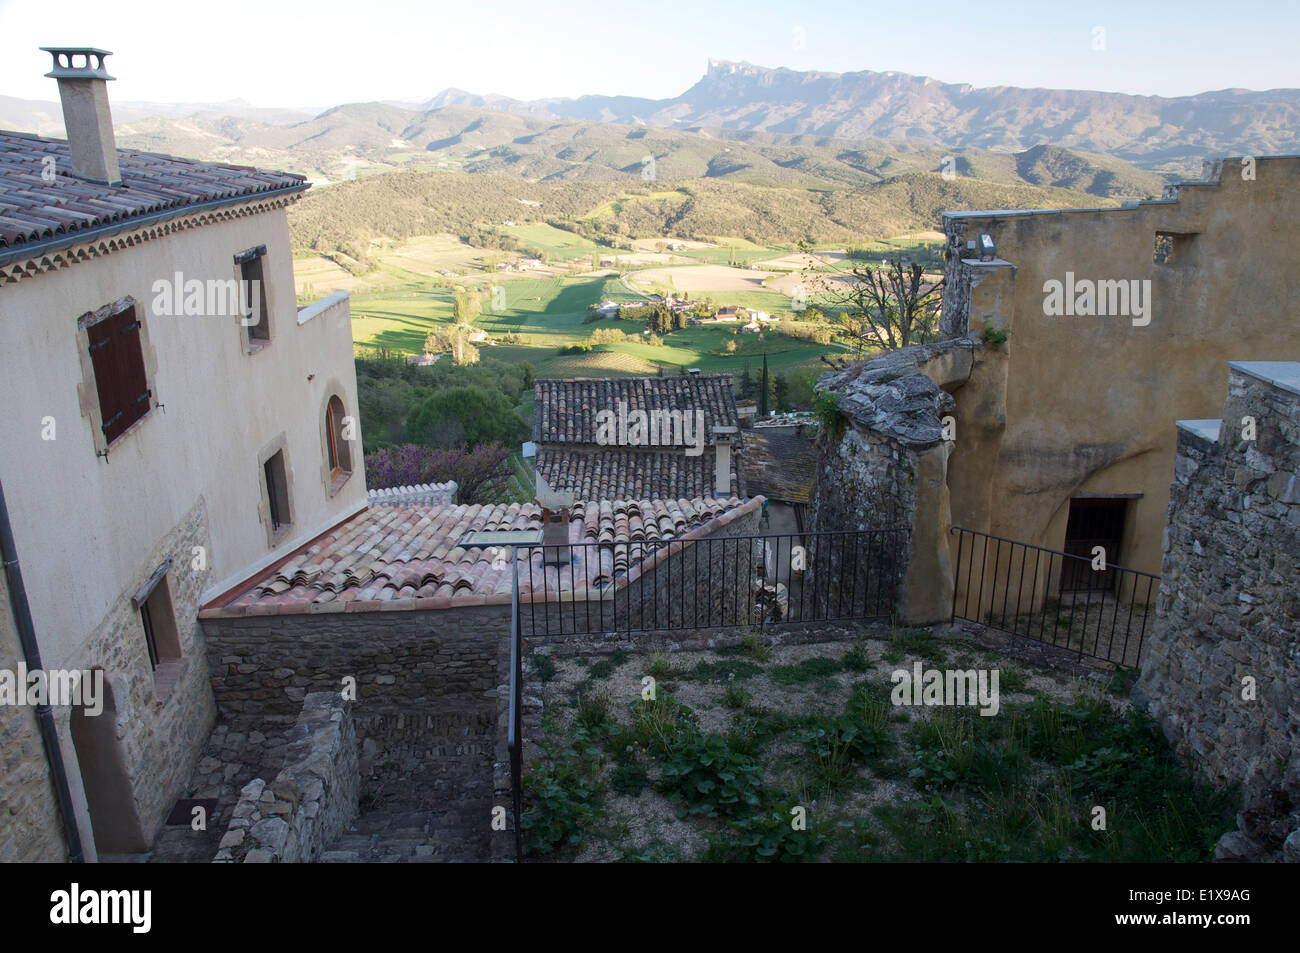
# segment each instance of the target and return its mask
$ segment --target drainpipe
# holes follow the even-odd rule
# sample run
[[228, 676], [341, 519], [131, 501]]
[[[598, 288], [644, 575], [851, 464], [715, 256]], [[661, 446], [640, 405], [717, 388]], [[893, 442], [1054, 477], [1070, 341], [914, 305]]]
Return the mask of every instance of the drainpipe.
[[[2, 485], [0, 482], [0, 552], [10, 596], [11, 609], [28, 670], [42, 670], [42, 665], [30, 610], [25, 591]], [[47, 700], [35, 708], [41, 735], [55, 788], [69, 854], [68, 861], [74, 863], [84, 863], [84, 857], [74, 809], [51, 707]]]

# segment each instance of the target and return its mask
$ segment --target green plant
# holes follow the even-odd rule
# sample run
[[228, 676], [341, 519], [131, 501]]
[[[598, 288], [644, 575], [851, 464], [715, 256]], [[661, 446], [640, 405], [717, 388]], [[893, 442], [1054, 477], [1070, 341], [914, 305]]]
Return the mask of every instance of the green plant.
[[676, 671], [672, 661], [671, 654], [661, 646], [655, 646], [651, 651], [648, 666], [649, 673], [655, 678], [660, 680], [671, 677]]
[[593, 731], [603, 728], [609, 721], [611, 714], [611, 703], [608, 690], [601, 688], [586, 694], [579, 694], [577, 702], [577, 723], [589, 731]]
[[609, 656], [598, 661], [591, 665], [590, 670], [591, 677], [601, 679], [608, 678], [628, 659], [628, 653], [620, 649], [612, 652]]
[[862, 645], [854, 645], [842, 659], [843, 668], [850, 671], [861, 672], [868, 671], [872, 668], [872, 664]]
[[653, 699], [637, 699], [630, 707], [632, 723], [631, 734], [634, 741], [640, 747], [662, 753], [667, 752], [680, 728], [690, 726], [690, 711], [665, 691], [657, 693]]
[[755, 757], [734, 750], [726, 737], [689, 730], [676, 738], [662, 766], [661, 787], [668, 799], [677, 804], [681, 815], [738, 816], [751, 812], [761, 805], [762, 779], [761, 766]]
[[555, 663], [550, 657], [543, 655], [536, 655], [531, 657], [533, 668], [542, 682], [548, 682], [555, 677], [557, 671]]
[[648, 782], [646, 768], [636, 761], [624, 761], [615, 766], [610, 779], [611, 787], [616, 793], [634, 797], [639, 795]]
[[784, 685], [797, 685], [827, 678], [843, 669], [843, 661], [820, 657], [812, 657], [798, 663], [773, 667], [768, 674], [772, 681]]
[[770, 647], [755, 633], [747, 633], [741, 638], [740, 647], [743, 653], [749, 655], [757, 661], [763, 663], [770, 661], [772, 654]]
[[721, 699], [723, 704], [727, 707], [733, 709], [744, 709], [751, 699], [751, 696], [738, 685], [731, 681], [729, 681]]
[[521, 830], [526, 832], [529, 853], [551, 855], [576, 845], [584, 831], [601, 812], [600, 802], [604, 789], [599, 780], [600, 757], [586, 745], [585, 735], [577, 733], [574, 744], [545, 764], [533, 764], [525, 776], [524, 783], [528, 804], [520, 823]]
[[981, 331], [980, 339], [987, 344], [993, 347], [999, 347], [1007, 341], [1011, 332], [1009, 329], [987, 326]]
[[825, 836], [815, 825], [803, 830], [794, 828], [792, 815], [775, 810], [751, 815], [732, 821], [724, 833], [707, 835], [709, 846], [702, 858], [703, 862], [777, 863], [801, 862], [814, 859], [823, 847]]
[[813, 412], [820, 425], [821, 432], [826, 434], [832, 443], [838, 443], [843, 438], [847, 424], [847, 416], [840, 407], [838, 394], [832, 391], [819, 389], [814, 392], [813, 401]]

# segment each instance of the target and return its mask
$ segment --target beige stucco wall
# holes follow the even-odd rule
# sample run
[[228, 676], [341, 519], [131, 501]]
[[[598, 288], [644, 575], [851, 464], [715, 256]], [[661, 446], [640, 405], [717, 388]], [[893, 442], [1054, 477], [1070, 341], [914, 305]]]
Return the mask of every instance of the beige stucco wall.
[[[254, 565], [274, 558], [264, 521], [258, 452], [284, 434], [291, 468], [294, 535], [278, 548], [282, 553], [364, 506], [364, 478], [359, 469], [338, 494], [330, 498], [323, 476], [322, 428], [317, 418], [330, 386], [342, 387], [345, 408], [356, 414], [356, 387], [347, 302], [298, 325], [287, 224], [283, 211], [212, 224], [0, 288], [0, 350], [6, 365], [0, 382], [2, 453], [0, 469], [47, 666], [73, 663], [92, 626], [136, 578], [158, 539], [184, 518], [200, 495], [205, 497], [212, 536], [209, 595], [239, 581]], [[76, 329], [77, 317], [129, 294], [144, 304], [151, 384], [158, 407], [111, 447], [108, 461], [95, 457], [92, 421], [77, 402], [83, 376]], [[153, 281], [181, 272], [185, 277], [230, 279], [234, 253], [266, 244], [267, 292], [273, 343], [256, 353], [246, 354], [237, 317], [164, 317], [153, 313]], [[42, 440], [42, 419], [55, 418], [57, 439]]]
[[[184, 783], [215, 715], [196, 615], [199, 606], [366, 505], [359, 425], [353, 445], [351, 479], [330, 489], [322, 412], [331, 394], [338, 393], [348, 414], [358, 413], [349, 308], [346, 296], [331, 297], [320, 307], [297, 312], [286, 218], [283, 209], [206, 224], [0, 288], [0, 402], [0, 471], [45, 668], [104, 667], [118, 704], [118, 733], [143, 833], [150, 841]], [[129, 295], [139, 302], [146, 366], [155, 407], [111, 446], [107, 460], [96, 456], [97, 402], [77, 318]], [[272, 343], [251, 354], [237, 316], [170, 316], [156, 311], [154, 282], [160, 278], [231, 280], [234, 254], [259, 245], [268, 247], [263, 267]], [[168, 577], [187, 667], [167, 697], [155, 698], [142, 626], [129, 597], [168, 555], [175, 561]], [[259, 453], [283, 445], [290, 470], [292, 526], [272, 547]], [[65, 710], [56, 711], [87, 853], [95, 856]], [[195, 545], [206, 550], [202, 569], [192, 563]], [[49, 417], [55, 422], [55, 440], [44, 439]]]
[[[1239, 160], [1225, 160], [1218, 183], [1179, 186], [1177, 200], [1123, 209], [949, 218], [949, 229], [964, 227], [963, 239], [991, 232], [1002, 264], [970, 266], [978, 281], [969, 291], [969, 334], [977, 338], [985, 325], [1010, 329], [1008, 343], [979, 351], [969, 381], [951, 390], [957, 401], [957, 439], [949, 465], [952, 523], [1055, 549], [1062, 548], [1071, 496], [1141, 494], [1130, 503], [1120, 561], [1132, 568], [1157, 574], [1175, 452], [1175, 420], [1216, 417], [1227, 382], [1225, 360], [1284, 360], [1300, 356], [1300, 247], [1293, 239], [1300, 206], [1300, 158], [1257, 159], [1254, 181], [1243, 180]], [[1136, 327], [1128, 317], [1054, 317], [1044, 314], [1044, 282], [1065, 279], [1068, 271], [1077, 278], [1151, 280], [1151, 323]], [[1185, 256], [1170, 265], [1155, 264], [1153, 256], [1156, 232], [1197, 233]]]

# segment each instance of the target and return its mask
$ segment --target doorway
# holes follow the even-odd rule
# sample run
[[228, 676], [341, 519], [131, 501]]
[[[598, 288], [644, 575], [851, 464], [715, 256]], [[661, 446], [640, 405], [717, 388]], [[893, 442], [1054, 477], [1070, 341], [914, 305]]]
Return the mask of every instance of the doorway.
[[74, 707], [71, 717], [71, 734], [85, 792], [97, 853], [103, 854], [144, 852], [149, 847], [142, 830], [120, 741], [116, 734], [117, 712], [113, 690], [108, 678], [103, 679], [103, 709], [96, 715], [88, 715], [84, 706]]
[[[1064, 552], [1079, 559], [1066, 559], [1061, 573], [1060, 592], [1114, 592], [1118, 575], [1113, 567], [1118, 564], [1129, 502], [1129, 498], [1076, 498], [1070, 500]], [[1106, 570], [1094, 570], [1093, 565], [1096, 547], [1101, 547], [1105, 554]]]

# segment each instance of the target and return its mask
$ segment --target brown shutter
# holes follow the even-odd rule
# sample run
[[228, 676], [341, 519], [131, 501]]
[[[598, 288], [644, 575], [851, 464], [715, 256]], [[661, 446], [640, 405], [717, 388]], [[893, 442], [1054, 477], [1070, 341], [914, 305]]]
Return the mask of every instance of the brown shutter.
[[110, 444], [150, 410], [151, 393], [147, 386], [142, 350], [140, 327], [135, 308], [131, 307], [88, 328], [89, 348], [93, 365], [105, 439]]

